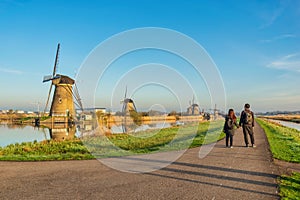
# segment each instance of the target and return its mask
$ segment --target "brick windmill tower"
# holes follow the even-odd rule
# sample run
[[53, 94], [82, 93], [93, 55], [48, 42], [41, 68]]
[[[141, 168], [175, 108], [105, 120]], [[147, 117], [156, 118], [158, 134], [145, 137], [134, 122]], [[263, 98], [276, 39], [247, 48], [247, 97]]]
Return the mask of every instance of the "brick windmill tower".
[[68, 122], [72, 122], [75, 118], [75, 110], [74, 99], [77, 100], [77, 105], [82, 108], [82, 106], [79, 95], [78, 90], [74, 91], [73, 87], [75, 83], [73, 79], [69, 77], [64, 75], [56, 74], [56, 68], [57, 70], [59, 52], [60, 48], [60, 44], [58, 44], [57, 49], [54, 66], [53, 73], [52, 75], [44, 77], [43, 82], [46, 82], [51, 81], [51, 83], [46, 104], [44, 114], [46, 110], [49, 102], [49, 101], [53, 85], [55, 88], [53, 95], [51, 106], [49, 114], [54, 120], [51, 121], [56, 122], [66, 122], [66, 118]]

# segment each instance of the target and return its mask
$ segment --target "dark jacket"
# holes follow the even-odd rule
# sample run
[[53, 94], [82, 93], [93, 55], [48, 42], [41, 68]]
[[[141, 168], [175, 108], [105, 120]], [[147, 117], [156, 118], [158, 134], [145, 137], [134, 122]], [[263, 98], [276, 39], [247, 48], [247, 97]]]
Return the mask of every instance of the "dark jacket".
[[[250, 111], [244, 111], [246, 110], [242, 111], [239, 123], [240, 127], [241, 125], [246, 126], [250, 126], [254, 127], [254, 114], [253, 112], [249, 110]], [[252, 117], [252, 118], [251, 122], [248, 122], [247, 119], [247, 113], [251, 115]]]
[[228, 116], [226, 116], [223, 130], [226, 134], [234, 135], [234, 132], [235, 126], [238, 127], [239, 127], [237, 123], [236, 124], [236, 120], [234, 120]]

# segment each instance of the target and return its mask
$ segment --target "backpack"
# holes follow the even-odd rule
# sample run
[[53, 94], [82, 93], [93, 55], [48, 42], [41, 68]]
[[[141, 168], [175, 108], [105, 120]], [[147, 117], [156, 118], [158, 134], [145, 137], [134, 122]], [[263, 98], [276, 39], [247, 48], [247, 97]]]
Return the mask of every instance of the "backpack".
[[245, 112], [245, 119], [244, 117], [245, 121], [245, 124], [249, 124], [249, 125], [253, 123], [253, 116], [251, 111], [249, 112]]

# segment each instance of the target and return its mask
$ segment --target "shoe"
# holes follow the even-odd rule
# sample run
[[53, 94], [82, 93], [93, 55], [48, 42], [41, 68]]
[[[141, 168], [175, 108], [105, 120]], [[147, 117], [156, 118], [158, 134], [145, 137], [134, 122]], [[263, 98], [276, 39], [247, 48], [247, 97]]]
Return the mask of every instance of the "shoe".
[[247, 149], [249, 147], [247, 143], [246, 146]]
[[230, 148], [233, 148], [233, 146], [230, 146]]
[[253, 143], [252, 146], [254, 149], [256, 147]]

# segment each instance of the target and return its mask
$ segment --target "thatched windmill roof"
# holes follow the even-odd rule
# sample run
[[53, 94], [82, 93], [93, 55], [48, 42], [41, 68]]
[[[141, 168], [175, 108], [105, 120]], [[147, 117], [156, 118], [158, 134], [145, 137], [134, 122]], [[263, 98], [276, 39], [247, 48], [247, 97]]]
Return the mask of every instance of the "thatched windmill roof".
[[58, 77], [53, 79], [53, 84], [68, 84], [73, 85], [75, 82], [73, 79], [67, 76], [58, 74], [55, 76]]

